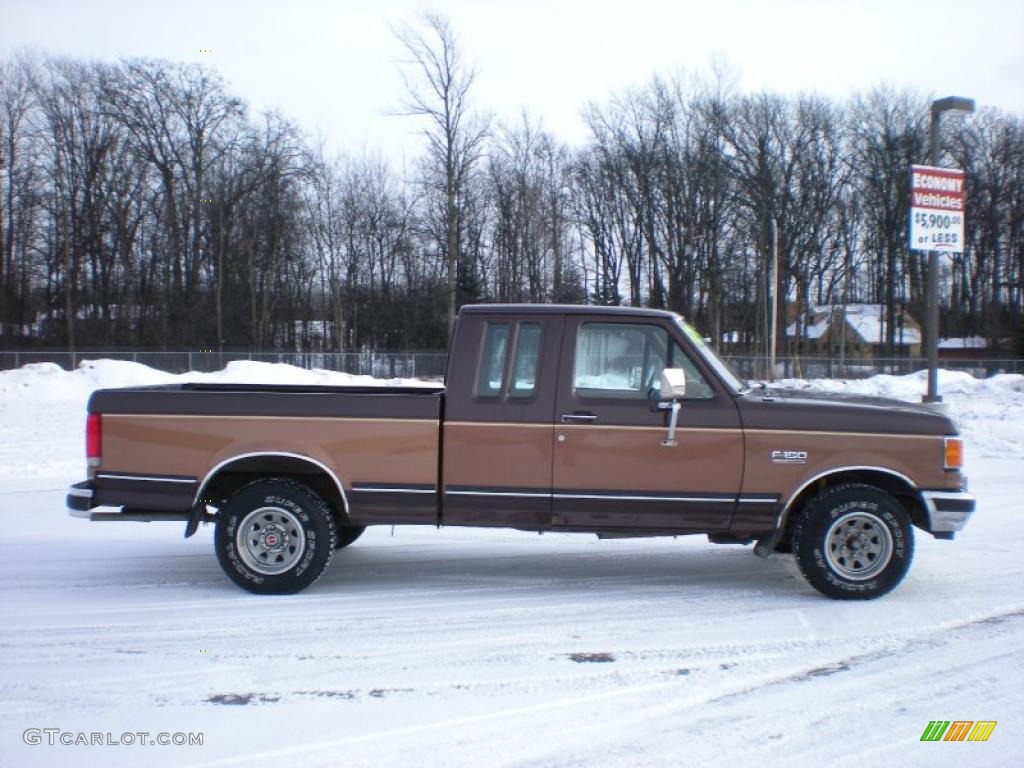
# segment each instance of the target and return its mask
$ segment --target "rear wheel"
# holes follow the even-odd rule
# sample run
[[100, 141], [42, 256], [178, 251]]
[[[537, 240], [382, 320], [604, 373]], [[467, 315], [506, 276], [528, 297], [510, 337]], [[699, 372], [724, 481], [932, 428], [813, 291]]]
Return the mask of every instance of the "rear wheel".
[[827, 596], [838, 599], [870, 599], [882, 596], [897, 586], [907, 573], [913, 556], [913, 534], [907, 513], [899, 502], [887, 493], [868, 485], [849, 484], [833, 487], [812, 501], [800, 514], [793, 528], [792, 543], [793, 553], [800, 570], [811, 585]]
[[227, 575], [242, 588], [258, 594], [286, 594], [298, 592], [315, 582], [329, 562], [334, 549], [335, 529], [333, 518], [325, 501], [307, 486], [285, 478], [271, 478], [246, 485], [234, 494], [220, 510], [215, 535], [215, 545], [219, 562]]

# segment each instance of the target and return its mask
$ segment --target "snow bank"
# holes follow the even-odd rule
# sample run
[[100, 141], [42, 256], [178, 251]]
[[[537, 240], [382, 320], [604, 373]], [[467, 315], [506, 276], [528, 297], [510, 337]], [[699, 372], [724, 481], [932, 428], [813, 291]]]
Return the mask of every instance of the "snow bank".
[[378, 380], [371, 377], [317, 369], [310, 370], [286, 364], [249, 361], [231, 361], [223, 370], [211, 373], [193, 372], [181, 374], [171, 374], [129, 361], [101, 359], [83, 361], [76, 370], [70, 372], [53, 363], [35, 363], [13, 370], [0, 372], [0, 397], [56, 398], [86, 396], [96, 389], [132, 386], [143, 386], [191, 382], [296, 385], [320, 385], [339, 386], [378, 385], [433, 386], [433, 383], [415, 379]]
[[[977, 379], [962, 371], [939, 370], [939, 392], [943, 399], [943, 408], [956, 422], [966, 441], [965, 465], [969, 474], [974, 457], [1024, 459], [1024, 374], [998, 374], [986, 379]], [[881, 375], [859, 380], [825, 379], [806, 380], [789, 379], [774, 381], [769, 387], [856, 394], [891, 398], [919, 404], [927, 390], [927, 370], [903, 376]]]
[[[920, 402], [927, 389], [927, 371], [922, 370], [909, 375], [897, 376], [881, 374], [865, 379], [846, 380], [842, 379], [783, 379], [768, 385], [776, 388], [808, 389], [826, 392], [837, 392], [878, 396], [914, 402]], [[1024, 393], [1024, 374], [998, 374], [986, 379], [978, 379], [965, 372], [940, 369], [938, 373], [939, 390], [943, 397], [951, 395], [963, 395], [1000, 396]]]
[[347, 386], [372, 385], [435, 386], [431, 382], [409, 379], [380, 380], [369, 377], [324, 370], [309, 370], [285, 364], [245, 361], [232, 361], [223, 370], [211, 373], [191, 372], [179, 375], [166, 373], [132, 361], [99, 359], [83, 361], [76, 370], [68, 371], [53, 363], [38, 363], [0, 372], [0, 478], [31, 478], [43, 476], [71, 476], [84, 474], [84, 422], [88, 397], [96, 389], [195, 382], [220, 383], [248, 383]]

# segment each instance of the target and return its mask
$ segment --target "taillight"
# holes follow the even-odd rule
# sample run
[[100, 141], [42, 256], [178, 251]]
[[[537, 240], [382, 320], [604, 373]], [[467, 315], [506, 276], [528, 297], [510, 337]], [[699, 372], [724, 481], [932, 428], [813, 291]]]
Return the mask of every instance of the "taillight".
[[88, 466], [94, 467], [100, 465], [102, 453], [102, 425], [101, 414], [95, 413], [90, 413], [87, 418], [86, 433], [86, 454]]
[[948, 470], [961, 469], [963, 464], [963, 442], [961, 437], [946, 437], [944, 440], [944, 467]]

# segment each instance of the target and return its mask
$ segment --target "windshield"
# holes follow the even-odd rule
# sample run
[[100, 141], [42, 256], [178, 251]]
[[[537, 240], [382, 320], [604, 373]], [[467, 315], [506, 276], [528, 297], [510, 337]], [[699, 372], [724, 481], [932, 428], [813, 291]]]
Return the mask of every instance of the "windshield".
[[677, 317], [677, 322], [684, 333], [697, 349], [706, 362], [717, 374], [723, 380], [736, 392], [740, 393], [750, 388], [746, 382], [739, 378], [727, 363], [719, 357], [717, 353], [707, 343], [702, 335], [681, 317]]

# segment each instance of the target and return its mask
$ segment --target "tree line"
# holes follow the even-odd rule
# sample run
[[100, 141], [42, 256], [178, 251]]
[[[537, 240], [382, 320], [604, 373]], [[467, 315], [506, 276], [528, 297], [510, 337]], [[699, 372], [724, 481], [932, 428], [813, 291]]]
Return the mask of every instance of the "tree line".
[[[927, 161], [928, 98], [884, 86], [841, 103], [821, 97], [740, 92], [721, 67], [696, 77], [662, 77], [584, 108], [589, 141], [571, 148], [526, 113], [511, 125], [492, 120], [476, 103], [474, 73], [445, 19], [427, 15], [396, 32], [409, 55], [402, 112], [424, 127], [423, 154], [403, 173], [379, 155], [330, 154], [283, 114], [253, 114], [210, 67], [143, 58], [106, 62], [19, 55], [0, 63], [0, 347], [103, 347], [373, 350], [444, 349], [455, 307], [476, 301], [629, 304], [677, 309], [715, 340], [729, 332], [747, 352], [766, 348], [772, 295], [777, 290], [780, 330], [815, 304], [876, 303], [887, 307], [886, 342], [893, 346], [900, 307], [924, 322], [927, 254], [907, 250], [909, 167]], [[1024, 119], [984, 107], [970, 119], [944, 121], [941, 163], [967, 170], [967, 242], [963, 252], [943, 259], [941, 336], [984, 336], [1006, 352], [1021, 340], [1024, 269]], [[779, 337], [780, 352], [795, 350], [796, 339]]]

